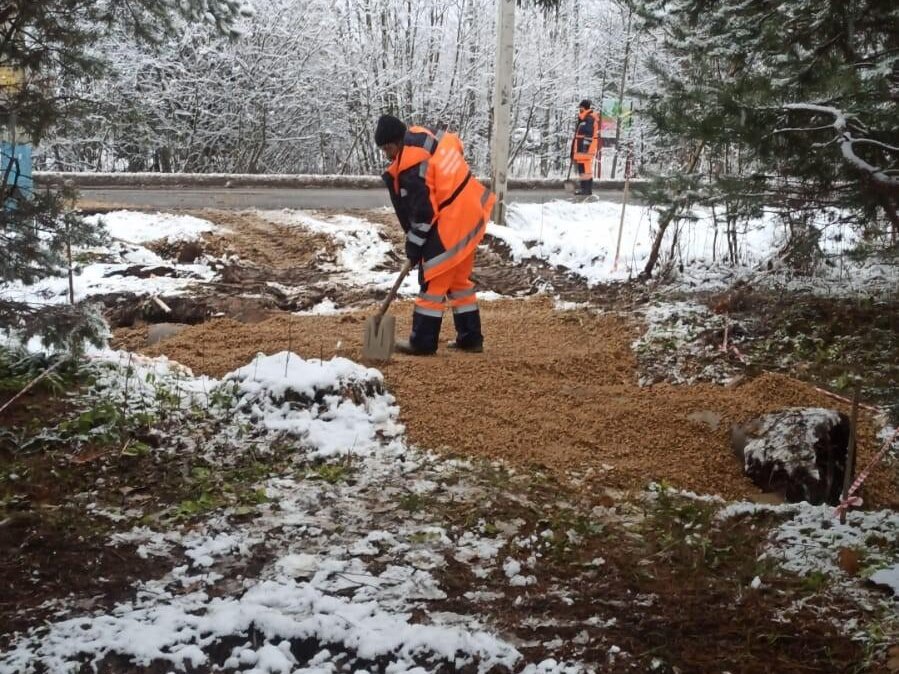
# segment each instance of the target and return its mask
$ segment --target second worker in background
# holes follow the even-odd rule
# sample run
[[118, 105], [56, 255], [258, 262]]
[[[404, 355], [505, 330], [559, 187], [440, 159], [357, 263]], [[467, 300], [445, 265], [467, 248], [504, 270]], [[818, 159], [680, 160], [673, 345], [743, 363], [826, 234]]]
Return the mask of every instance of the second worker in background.
[[585, 99], [579, 103], [578, 121], [571, 149], [571, 159], [577, 164], [580, 187], [575, 190], [575, 195], [592, 195], [593, 168], [596, 155], [599, 148], [600, 126], [600, 117], [592, 108], [591, 100]]

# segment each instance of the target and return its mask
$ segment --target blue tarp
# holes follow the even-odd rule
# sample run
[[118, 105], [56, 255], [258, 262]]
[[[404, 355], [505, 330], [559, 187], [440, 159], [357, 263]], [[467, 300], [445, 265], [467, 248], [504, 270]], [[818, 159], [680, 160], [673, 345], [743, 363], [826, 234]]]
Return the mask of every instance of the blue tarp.
[[0, 141], [0, 175], [5, 179], [5, 184], [15, 184], [24, 195], [30, 197], [33, 189], [31, 144], [18, 144], [14, 146], [6, 141]]

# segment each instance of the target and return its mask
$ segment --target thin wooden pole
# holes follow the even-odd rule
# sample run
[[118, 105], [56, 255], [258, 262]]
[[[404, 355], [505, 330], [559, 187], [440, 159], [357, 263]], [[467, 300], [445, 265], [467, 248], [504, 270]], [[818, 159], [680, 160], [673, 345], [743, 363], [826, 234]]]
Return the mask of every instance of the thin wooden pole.
[[497, 224], [504, 224], [510, 142], [511, 111], [513, 72], [515, 9], [516, 0], [498, 0], [497, 33], [497, 41], [493, 103], [493, 121], [491, 147], [492, 169], [491, 174], [493, 190], [497, 197], [492, 220]]
[[[850, 423], [850, 436], [849, 440], [846, 460], [841, 498], [842, 502], [846, 501], [848, 497], [850, 488], [854, 478], [856, 462], [857, 429], [860, 397], [861, 391], [861, 383], [857, 381], [853, 398], [853, 402]], [[840, 510], [840, 520], [841, 524], [845, 524], [846, 520], [846, 509]]]

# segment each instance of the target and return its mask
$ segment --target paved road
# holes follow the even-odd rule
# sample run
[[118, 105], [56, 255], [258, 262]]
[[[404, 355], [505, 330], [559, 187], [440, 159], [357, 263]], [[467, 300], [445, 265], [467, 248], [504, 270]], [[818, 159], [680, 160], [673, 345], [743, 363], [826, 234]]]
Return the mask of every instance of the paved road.
[[[146, 209], [197, 209], [201, 208], [238, 209], [256, 208], [261, 209], [299, 208], [312, 209], [363, 209], [390, 206], [386, 189], [293, 188], [186, 188], [182, 187], [140, 188], [85, 188], [80, 189], [80, 201], [85, 208], [116, 207]], [[537, 203], [574, 198], [563, 190], [511, 190], [510, 201]], [[595, 191], [596, 196], [601, 200], [620, 202], [623, 194], [618, 190]]]

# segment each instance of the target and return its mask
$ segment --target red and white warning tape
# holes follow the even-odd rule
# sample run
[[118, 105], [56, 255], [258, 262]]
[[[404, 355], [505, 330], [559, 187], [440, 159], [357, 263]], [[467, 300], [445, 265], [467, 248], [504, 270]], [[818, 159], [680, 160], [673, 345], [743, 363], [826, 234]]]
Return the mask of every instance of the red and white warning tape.
[[852, 506], [861, 506], [863, 502], [861, 498], [854, 495], [865, 481], [876, 464], [886, 455], [893, 443], [899, 436], [899, 427], [897, 427], [889, 438], [888, 437], [881, 449], [868, 465], [857, 477], [849, 488], [847, 495], [836, 508], [834, 512], [835, 517], [846, 511]]

